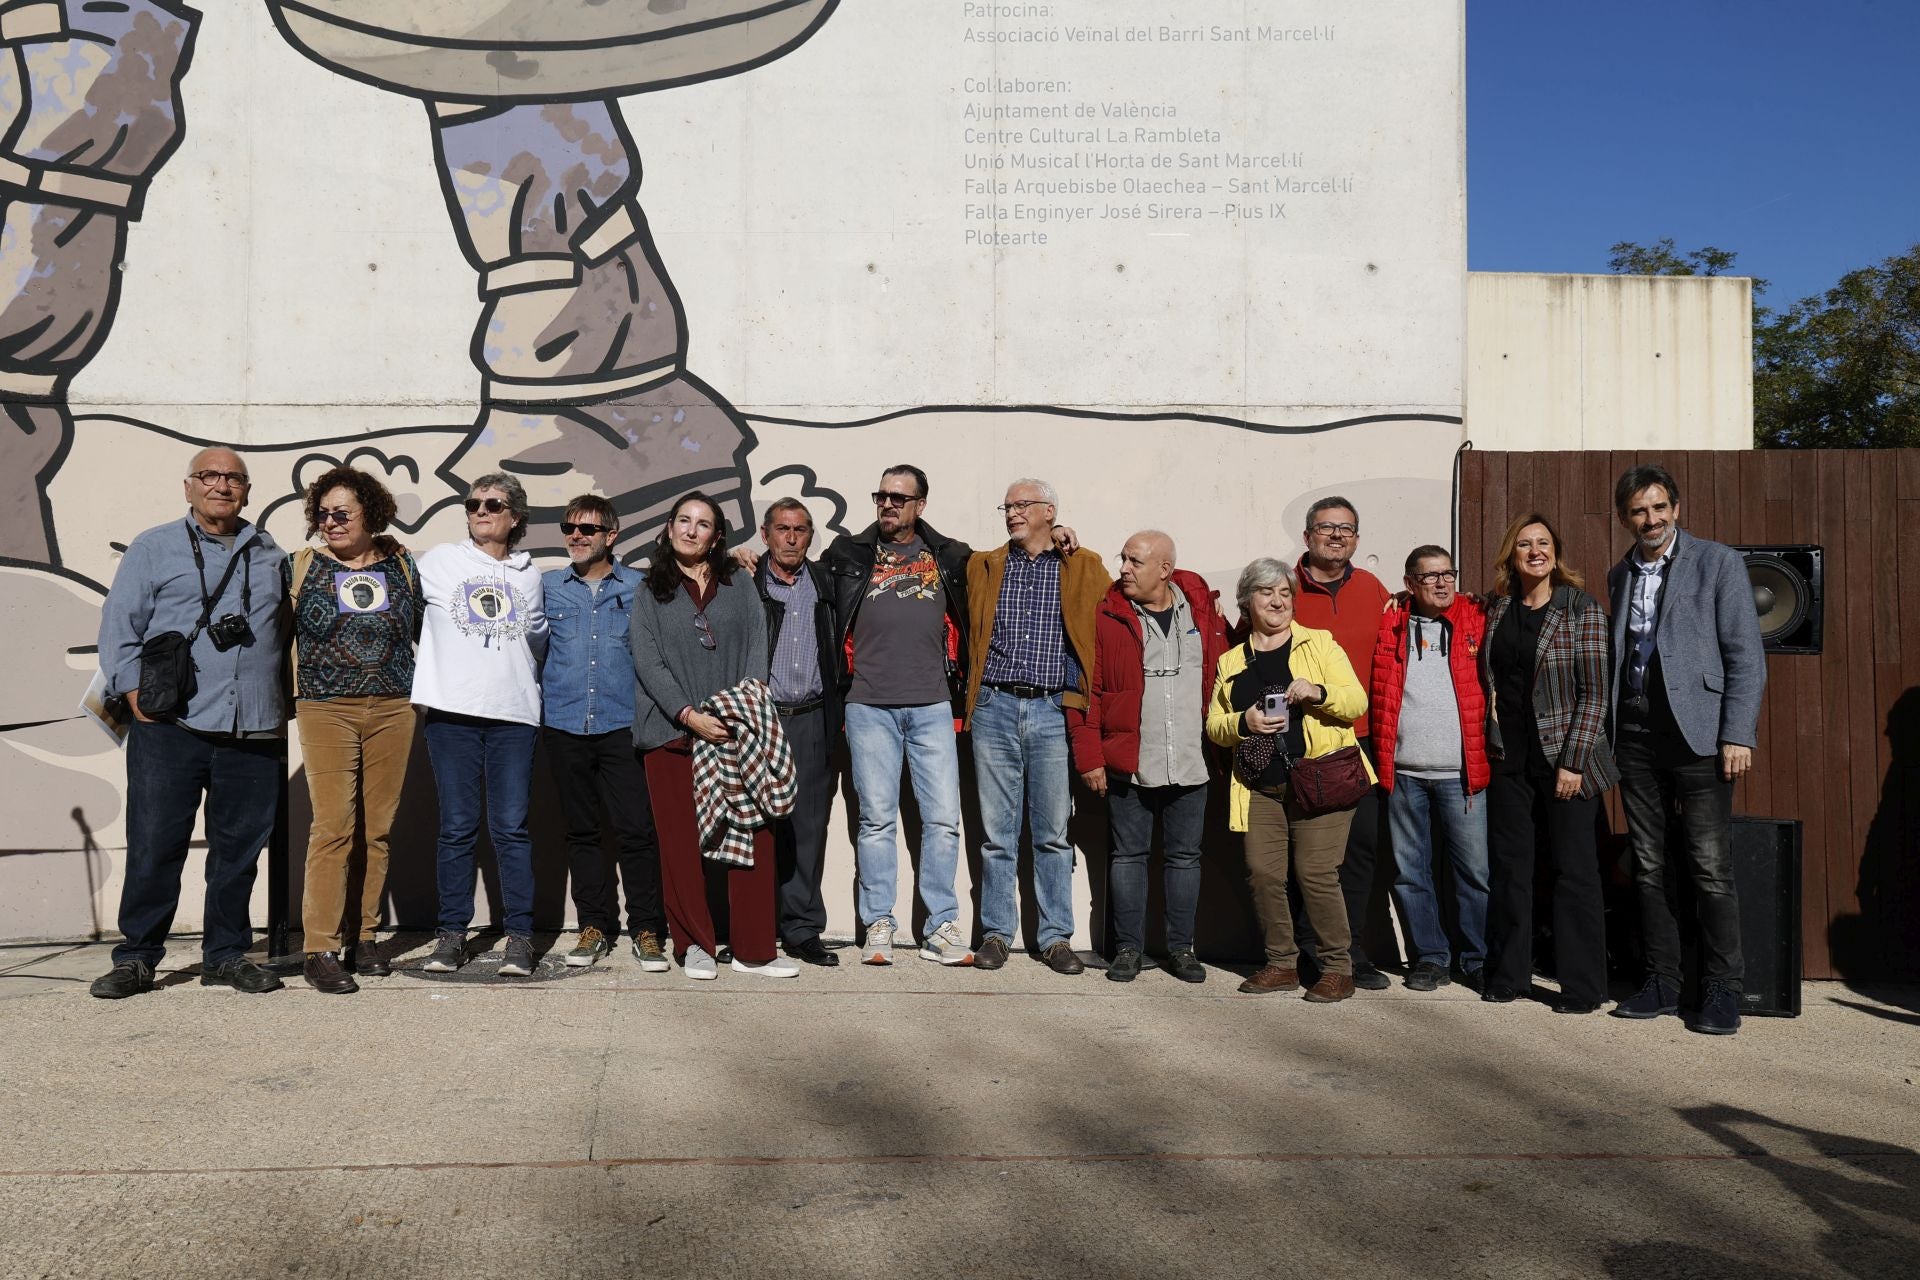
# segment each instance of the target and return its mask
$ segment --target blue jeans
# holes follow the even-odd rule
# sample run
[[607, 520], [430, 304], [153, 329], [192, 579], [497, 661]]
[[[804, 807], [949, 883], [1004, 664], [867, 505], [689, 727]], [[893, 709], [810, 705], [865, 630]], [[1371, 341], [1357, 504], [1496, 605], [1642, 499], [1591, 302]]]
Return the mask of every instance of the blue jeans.
[[195, 818], [205, 799], [207, 852], [202, 954], [205, 965], [213, 967], [244, 954], [254, 941], [248, 909], [260, 854], [272, 832], [285, 763], [285, 740], [219, 738], [198, 734], [172, 723], [134, 722], [127, 743], [127, 858], [117, 922], [125, 939], [113, 949], [114, 964], [136, 959], [154, 967], [161, 960], [176, 911]]
[[1414, 962], [1448, 967], [1451, 949], [1441, 918], [1433, 880], [1432, 815], [1437, 814], [1453, 867], [1461, 942], [1459, 968], [1470, 973], [1483, 967], [1486, 953], [1485, 932], [1489, 885], [1487, 806], [1485, 794], [1467, 796], [1462, 778], [1418, 778], [1399, 774], [1387, 801], [1396, 869], [1395, 896], [1409, 936]]
[[1041, 951], [1073, 934], [1072, 879], [1074, 856], [1067, 832], [1070, 809], [1070, 752], [1060, 694], [1044, 698], [1021, 698], [989, 688], [980, 689], [971, 722], [972, 746], [985, 835], [980, 903], [983, 934], [1012, 942], [1019, 936], [1016, 893], [1023, 812], [1032, 836], [1034, 891], [1040, 919], [1037, 942]]
[[954, 884], [958, 865], [961, 806], [956, 738], [951, 704], [945, 702], [913, 707], [877, 707], [851, 703], [845, 707], [845, 723], [854, 787], [859, 801], [856, 852], [859, 916], [863, 926], [893, 915], [897, 889], [897, 822], [903, 758], [909, 771], [922, 823], [918, 894], [928, 913], [926, 933], [957, 918], [958, 907]]
[[539, 727], [428, 710], [424, 734], [438, 794], [440, 828], [437, 855], [440, 930], [464, 932], [473, 919], [476, 873], [474, 847], [483, 817], [495, 852], [505, 910], [503, 925], [508, 935], [530, 935], [533, 927], [534, 878], [527, 824], [533, 757]]
[[1144, 951], [1149, 880], [1149, 856], [1156, 815], [1162, 828], [1165, 938], [1168, 953], [1192, 950], [1195, 919], [1201, 884], [1201, 842], [1208, 795], [1207, 785], [1140, 787], [1125, 774], [1109, 770], [1107, 797], [1111, 845], [1109, 893], [1113, 913], [1116, 949]]

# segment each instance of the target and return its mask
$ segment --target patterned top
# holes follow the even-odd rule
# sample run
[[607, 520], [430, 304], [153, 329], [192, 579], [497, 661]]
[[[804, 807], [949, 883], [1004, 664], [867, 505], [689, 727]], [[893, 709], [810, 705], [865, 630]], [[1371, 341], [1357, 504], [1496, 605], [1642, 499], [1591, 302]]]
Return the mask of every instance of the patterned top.
[[[349, 569], [323, 551], [313, 551], [295, 602], [294, 622], [297, 651], [297, 698], [314, 701], [352, 696], [410, 696], [414, 674], [414, 648], [425, 606], [420, 590], [418, 569], [408, 551], [400, 549], [360, 569]], [[282, 577], [291, 597], [292, 557], [283, 562]]]
[[1060, 588], [1062, 559], [1057, 549], [1049, 548], [1034, 558], [1018, 545], [1009, 548], [982, 679], [985, 684], [1022, 684], [1055, 691], [1078, 688], [1081, 677], [1080, 664], [1066, 642]]

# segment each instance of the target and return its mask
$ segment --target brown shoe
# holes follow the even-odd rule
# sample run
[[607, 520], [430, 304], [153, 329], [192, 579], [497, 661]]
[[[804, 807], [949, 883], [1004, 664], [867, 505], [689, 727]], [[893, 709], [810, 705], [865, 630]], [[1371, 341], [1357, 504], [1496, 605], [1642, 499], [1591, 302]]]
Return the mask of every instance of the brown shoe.
[[989, 935], [975, 952], [974, 967], [983, 970], [999, 970], [1006, 964], [1010, 954], [1009, 946], [1006, 940], [995, 935]]
[[342, 994], [353, 993], [359, 990], [357, 982], [342, 964], [338, 953], [328, 952], [306, 954], [303, 966], [303, 976], [308, 985], [320, 992], [328, 994]]
[[1069, 976], [1083, 973], [1086, 965], [1075, 952], [1068, 941], [1062, 940], [1051, 945], [1043, 952], [1042, 959], [1056, 973]]
[[1318, 1003], [1329, 1003], [1341, 1001], [1352, 997], [1355, 991], [1355, 984], [1351, 975], [1330, 973], [1325, 973], [1303, 996], [1306, 1001]]
[[1295, 990], [1300, 986], [1297, 968], [1268, 964], [1245, 980], [1238, 988], [1241, 993], [1258, 994]]

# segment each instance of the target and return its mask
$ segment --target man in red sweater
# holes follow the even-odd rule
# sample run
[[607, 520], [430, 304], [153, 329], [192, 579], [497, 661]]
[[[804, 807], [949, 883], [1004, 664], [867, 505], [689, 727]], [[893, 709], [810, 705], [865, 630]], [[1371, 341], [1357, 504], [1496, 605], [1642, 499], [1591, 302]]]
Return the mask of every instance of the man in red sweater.
[[[1332, 631], [1364, 688], [1372, 688], [1371, 670], [1382, 613], [1391, 594], [1375, 575], [1351, 563], [1359, 542], [1359, 520], [1353, 504], [1341, 496], [1318, 499], [1308, 510], [1303, 536], [1306, 552], [1296, 567], [1295, 617], [1301, 625]], [[1374, 887], [1375, 873], [1385, 829], [1381, 791], [1377, 787], [1360, 801], [1351, 827], [1340, 874], [1352, 935], [1351, 953], [1356, 988], [1384, 990], [1391, 984], [1369, 957], [1363, 943]], [[1353, 724], [1362, 751], [1377, 762], [1365, 715]], [[1304, 951], [1311, 955], [1314, 935], [1303, 914], [1296, 918], [1296, 932]]]

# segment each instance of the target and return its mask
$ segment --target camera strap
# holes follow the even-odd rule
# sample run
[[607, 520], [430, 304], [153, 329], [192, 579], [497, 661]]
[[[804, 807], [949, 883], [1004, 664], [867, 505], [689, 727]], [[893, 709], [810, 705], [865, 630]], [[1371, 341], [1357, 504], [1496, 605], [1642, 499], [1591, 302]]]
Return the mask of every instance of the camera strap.
[[197, 623], [188, 638], [189, 647], [211, 620], [213, 611], [229, 585], [236, 569], [246, 560], [242, 589], [242, 614], [250, 619], [251, 609], [250, 594], [251, 562], [237, 536], [231, 559], [212, 593], [208, 593], [200, 531], [189, 524], [188, 530], [191, 549], [196, 566], [203, 607]]

